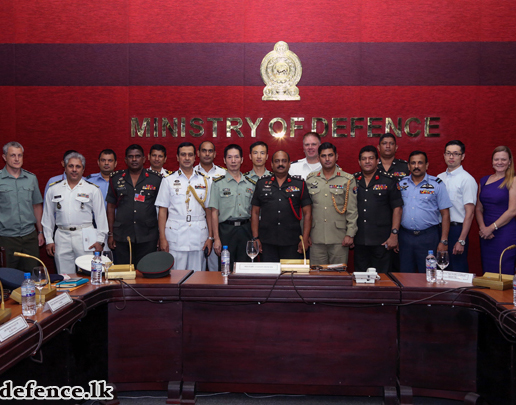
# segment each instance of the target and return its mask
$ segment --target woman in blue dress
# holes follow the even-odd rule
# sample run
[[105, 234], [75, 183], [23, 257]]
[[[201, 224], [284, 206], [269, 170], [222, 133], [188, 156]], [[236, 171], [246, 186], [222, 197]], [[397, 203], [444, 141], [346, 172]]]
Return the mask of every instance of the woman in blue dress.
[[[513, 156], [511, 150], [505, 146], [498, 146], [492, 154], [492, 162], [494, 174], [481, 178], [479, 189], [479, 196], [476, 207], [476, 218], [479, 226], [480, 242], [483, 271], [488, 272], [498, 273], [500, 256], [504, 249], [516, 243], [516, 186]], [[511, 275], [515, 273], [516, 249], [505, 252], [502, 264], [502, 273]]]

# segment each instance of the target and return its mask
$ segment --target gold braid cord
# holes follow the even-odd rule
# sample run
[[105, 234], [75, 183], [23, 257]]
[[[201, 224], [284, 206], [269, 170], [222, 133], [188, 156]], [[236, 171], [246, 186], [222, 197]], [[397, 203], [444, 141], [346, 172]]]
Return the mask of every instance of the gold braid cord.
[[339, 210], [334, 196], [332, 193], [332, 199], [334, 207], [337, 212], [342, 215], [346, 212], [347, 208], [349, 191], [350, 185], [351, 180], [348, 180], [346, 188], [345, 201], [344, 206], [342, 210]]
[[207, 177], [203, 177], [206, 189], [206, 191], [203, 199], [201, 200], [198, 196], [194, 188], [190, 185], [188, 186], [187, 191], [187, 199], [184, 203], [188, 203], [190, 199], [189, 195], [188, 197], [188, 192], [191, 192], [196, 201], [201, 205], [204, 210], [205, 208], [204, 202], [206, 201], [208, 189], [208, 184], [206, 178]]

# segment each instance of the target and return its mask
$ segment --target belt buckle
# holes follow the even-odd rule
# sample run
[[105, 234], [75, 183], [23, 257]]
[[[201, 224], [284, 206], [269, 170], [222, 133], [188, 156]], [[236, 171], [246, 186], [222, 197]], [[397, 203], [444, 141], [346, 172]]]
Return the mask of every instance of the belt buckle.
[[75, 227], [71, 227], [70, 226], [69, 231], [74, 231], [78, 229]]
[[186, 222], [191, 222], [191, 215], [187, 215], [186, 218]]
[[417, 236], [420, 234], [420, 231], [418, 230], [414, 230], [413, 233], [416, 237]]
[[241, 221], [235, 221], [234, 224], [234, 226], [241, 226]]

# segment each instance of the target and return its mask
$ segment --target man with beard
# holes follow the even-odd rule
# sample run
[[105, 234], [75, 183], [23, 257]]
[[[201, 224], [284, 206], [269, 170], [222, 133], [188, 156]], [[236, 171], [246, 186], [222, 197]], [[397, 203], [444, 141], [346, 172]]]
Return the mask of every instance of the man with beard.
[[368, 145], [361, 149], [359, 155], [359, 164], [362, 172], [355, 173], [357, 201], [358, 207], [358, 230], [354, 240], [355, 245], [354, 258], [355, 271], [365, 271], [370, 267], [376, 268], [377, 272], [386, 273], [391, 270], [392, 250], [398, 249], [398, 235], [401, 218], [403, 202], [397, 181], [394, 177], [378, 170], [378, 153], [375, 147]]
[[133, 258], [132, 262], [136, 264], [147, 254], [156, 251], [159, 237], [158, 224], [155, 202], [161, 182], [162, 176], [151, 169], [143, 169], [145, 158], [143, 149], [140, 145], [134, 144], [126, 148], [125, 157], [127, 169], [114, 172], [111, 177], [107, 198], [107, 215], [109, 227], [108, 242], [110, 249], [116, 249], [115, 253], [119, 263], [124, 264], [129, 263], [130, 257], [129, 244], [127, 237], [131, 239]]
[[[404, 205], [399, 236], [399, 241], [401, 272], [413, 272], [426, 273], [426, 264], [425, 260], [429, 250], [446, 251], [448, 247], [448, 235], [450, 227], [450, 214], [449, 209], [452, 205], [445, 186], [441, 179], [427, 174], [427, 170], [429, 165], [426, 153], [421, 151], [413, 151], [409, 156], [409, 168], [411, 175], [404, 178], [399, 182]], [[441, 240], [439, 240], [439, 228], [440, 218], [439, 213], [442, 217], [442, 227]]]
[[273, 175], [265, 176], [258, 180], [252, 200], [252, 225], [253, 239], [258, 241], [259, 250], [262, 254], [262, 262], [278, 262], [282, 259], [296, 259], [301, 257], [303, 244], [299, 241], [300, 231], [300, 221], [303, 214], [305, 220], [302, 235], [305, 248], [309, 246], [309, 237], [311, 225], [311, 200], [304, 180], [289, 175], [290, 158], [287, 152], [277, 150], [272, 157], [272, 165]]

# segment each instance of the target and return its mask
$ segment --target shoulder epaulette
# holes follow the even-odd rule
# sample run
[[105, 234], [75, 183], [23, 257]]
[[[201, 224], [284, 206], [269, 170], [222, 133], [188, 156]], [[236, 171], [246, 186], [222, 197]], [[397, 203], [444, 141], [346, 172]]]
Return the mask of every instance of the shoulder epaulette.
[[292, 162], [290, 163], [292, 164], [297, 163], [301, 160], [296, 160]]
[[249, 176], [251, 172], [252, 171], [249, 171], [244, 173], [243, 172], [244, 176]]
[[307, 179], [307, 180], [312, 177], [316, 176], [317, 172], [312, 172], [308, 174]]
[[255, 181], [249, 177], [245, 175], [244, 176], [245, 178], [254, 185], [256, 185], [256, 181]]
[[110, 174], [110, 177], [112, 177], [118, 174], [123, 172], [125, 170], [117, 170], [119, 171], [115, 171]]
[[85, 180], [86, 182], [87, 183], [94, 186], [98, 188], [100, 188], [98, 185], [87, 180]]
[[440, 177], [436, 177], [434, 178], [437, 183], [442, 183], [442, 179], [438, 178]]
[[50, 187], [57, 184], [63, 182], [61, 181], [65, 181], [63, 179], [61, 180], [59, 180], [50, 184], [49, 187]]
[[407, 161], [403, 159], [397, 159], [398, 162], [407, 163], [408, 165], [408, 161]]
[[204, 177], [208, 177], [207, 178], [209, 177], [203, 173], [199, 171], [195, 171], [197, 175], [198, 174]]
[[213, 182], [217, 182], [225, 178], [225, 177], [226, 176], [223, 175], [213, 178]]
[[164, 177], [163, 176], [162, 174], [158, 172], [153, 170], [154, 169], [148, 168], [145, 170], [149, 173], [151, 173], [160, 177]]
[[300, 175], [291, 175], [291, 179], [292, 178], [300, 180], [303, 180], [302, 176]]
[[92, 175], [91, 173], [90, 175], [86, 176], [86, 179], [90, 179]]

